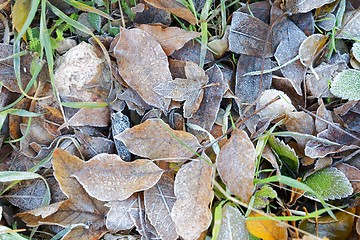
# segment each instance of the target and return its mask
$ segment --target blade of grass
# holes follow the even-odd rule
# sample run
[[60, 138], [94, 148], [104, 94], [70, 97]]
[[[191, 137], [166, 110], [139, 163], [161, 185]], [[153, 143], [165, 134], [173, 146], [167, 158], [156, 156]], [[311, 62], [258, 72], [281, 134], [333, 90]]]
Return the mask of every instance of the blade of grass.
[[206, 1], [203, 8], [201, 12], [200, 18], [201, 38], [202, 46], [201, 44], [200, 58], [200, 62], [199, 66], [202, 67], [204, 67], [206, 54], [207, 53], [208, 35], [208, 25], [207, 20], [212, 2], [212, 0], [206, 0]]
[[114, 20], [111, 16], [100, 10], [93, 7], [87, 5], [83, 3], [75, 1], [76, 0], [65, 0], [63, 1], [74, 7], [82, 11], [93, 13], [95, 13], [105, 18], [110, 20]]
[[106, 107], [109, 105], [105, 102], [62, 102], [61, 104], [66, 107], [73, 108], [101, 108]]

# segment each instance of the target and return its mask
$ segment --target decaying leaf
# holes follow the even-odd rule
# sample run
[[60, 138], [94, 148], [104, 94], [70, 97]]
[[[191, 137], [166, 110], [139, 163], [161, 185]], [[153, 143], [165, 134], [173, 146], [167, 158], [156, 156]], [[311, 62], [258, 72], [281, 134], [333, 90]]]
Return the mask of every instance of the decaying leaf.
[[331, 84], [331, 86], [330, 90], [335, 96], [340, 97], [344, 99], [355, 100], [360, 100], [360, 71], [358, 70], [353, 69], [349, 69], [343, 71], [336, 76]]
[[145, 2], [157, 8], [166, 10], [175, 15], [187, 21], [192, 24], [196, 24], [196, 19], [192, 12], [187, 8], [179, 2], [175, 0], [145, 0]]
[[272, 57], [271, 46], [271, 38], [267, 40], [267, 36], [269, 28], [268, 24], [248, 14], [240, 12], [234, 12], [232, 18], [232, 19], [229, 37], [229, 50], [236, 53], [240, 54], [244, 54], [261, 58], [262, 57]]
[[336, 166], [336, 168], [343, 172], [346, 175], [352, 186], [354, 194], [355, 193], [359, 193], [360, 191], [360, 171], [359, 169], [355, 167], [345, 163], [341, 163]]
[[295, 107], [291, 104], [291, 99], [283, 92], [278, 90], [272, 89], [268, 89], [270, 90], [265, 90], [262, 94], [257, 104], [256, 108], [258, 109], [262, 108], [273, 99], [277, 97], [279, 95], [280, 99], [272, 103], [260, 111], [259, 114], [262, 118], [266, 118], [266, 117], [274, 119], [275, 118], [283, 116], [288, 112], [294, 111]]
[[212, 217], [211, 210], [209, 209], [209, 205], [213, 198], [212, 181], [212, 167], [206, 162], [203, 160], [210, 161], [210, 159], [203, 153], [202, 158], [195, 161], [193, 161], [182, 166], [176, 175], [174, 189], [176, 200], [171, 213], [171, 217], [174, 221], [177, 233], [186, 240], [197, 239], [203, 231], [205, 231], [210, 225]]
[[124, 200], [131, 196], [135, 192], [136, 192], [148, 189], [155, 185], [162, 175], [163, 171], [150, 161], [141, 159], [131, 162], [124, 162], [118, 155], [102, 153], [97, 155], [85, 163], [81, 169], [71, 175], [75, 177], [85, 189], [90, 196], [103, 201], [109, 201]]
[[[287, 235], [288, 236], [286, 227], [281, 226], [277, 221], [268, 219], [264, 220], [255, 220], [247, 219], [246, 222], [246, 226], [249, 232], [256, 237], [260, 238], [264, 240], [270, 240], [287, 239]], [[261, 217], [264, 215], [257, 213], [251, 212], [249, 215], [250, 219], [252, 217]]]
[[236, 240], [234, 239], [248, 240], [249, 238], [249, 233], [247, 229], [246, 230], [245, 218], [238, 209], [234, 207], [229, 204], [227, 204], [223, 207], [222, 212], [222, 216], [220, 230], [219, 234], [217, 239], [227, 239], [231, 239]]
[[144, 201], [146, 213], [150, 222], [154, 227], [158, 233], [162, 240], [176, 240], [178, 237], [173, 220], [171, 218], [171, 212], [176, 199], [174, 193], [174, 181], [172, 176], [168, 174], [163, 174], [162, 178], [159, 181], [155, 186], [145, 191], [144, 192]]
[[354, 224], [354, 218], [355, 208], [349, 208], [345, 210], [348, 212], [339, 211], [335, 213], [336, 220], [329, 216], [318, 217], [317, 219], [307, 219], [300, 222], [299, 227], [300, 229], [304, 230], [309, 233], [313, 234], [319, 237], [327, 237], [327, 239], [335, 240], [339, 240], [348, 239]]
[[[31, 0], [20, 0], [16, 1], [12, 9], [12, 23], [17, 32], [19, 33], [23, 27], [24, 24], [28, 16], [29, 12], [31, 8]], [[23, 38], [26, 39], [26, 37]]]
[[286, 10], [294, 14], [297, 13], [305, 13], [317, 8], [318, 8], [326, 4], [328, 4], [333, 2], [336, 0], [309, 0], [305, 1], [301, 0], [289, 0], [287, 1], [286, 2]]
[[110, 209], [108, 213], [107, 212], [106, 222], [106, 226], [109, 231], [115, 233], [119, 231], [126, 230], [128, 230], [134, 227], [134, 223], [130, 215], [130, 211], [132, 211], [132, 209], [137, 209], [138, 207], [137, 201], [137, 197], [138, 196], [134, 195], [122, 201], [112, 201], [106, 204], [105, 206], [109, 207]]
[[167, 57], [160, 45], [150, 34], [140, 29], [121, 29], [119, 36], [116, 40], [114, 50], [114, 54], [117, 59], [120, 74], [124, 81], [139, 94], [146, 103], [159, 108], [163, 110], [167, 110], [170, 103], [170, 99], [166, 99], [154, 91], [154, 87], [155, 87], [162, 83], [172, 81], [172, 79], [168, 64]]
[[173, 158], [174, 161], [177, 158], [188, 158], [194, 155], [194, 153], [200, 146], [195, 136], [186, 132], [173, 130], [161, 120], [157, 119], [150, 119], [125, 131], [114, 137], [117, 139], [121, 140], [129, 149], [133, 154], [151, 159], [164, 158]]
[[179, 49], [184, 46], [184, 44], [192, 39], [193, 39], [200, 36], [200, 33], [191, 31], [189, 31], [176, 27], [170, 27], [164, 28], [160, 26], [154, 25], [143, 24], [138, 26], [138, 27], [152, 36], [159, 42], [164, 51], [168, 56], [172, 54], [174, 51]]
[[198, 109], [204, 94], [204, 87], [208, 81], [208, 77], [205, 73], [203, 69], [196, 64], [192, 62], [186, 62], [185, 67], [184, 67], [186, 79], [179, 78], [175, 78], [174, 80], [166, 82], [160, 84], [154, 88], [155, 92], [160, 95], [167, 99], [171, 99], [177, 101], [185, 101], [183, 106], [184, 110], [184, 118], [190, 118], [194, 112]]
[[317, 193], [326, 200], [331, 200], [345, 198], [353, 193], [353, 189], [348, 179], [343, 172], [333, 167], [329, 167], [331, 168], [326, 168], [314, 173], [307, 178], [304, 183], [313, 189]]
[[225, 145], [221, 149], [219, 154], [217, 158], [218, 171], [222, 179], [231, 193], [241, 198], [242, 201], [249, 202], [253, 192], [254, 183], [253, 182], [254, 178], [255, 166], [256, 155], [254, 146], [245, 131], [236, 129], [231, 137]]
[[268, 185], [264, 185], [263, 187], [254, 193], [255, 198], [253, 207], [257, 209], [261, 209], [264, 208], [269, 205], [270, 201], [269, 199], [273, 199], [277, 197], [277, 193], [273, 188]]
[[[313, 135], [315, 132], [315, 126], [314, 119], [308, 114], [304, 112], [288, 112], [286, 118], [287, 116], [287, 118], [284, 124], [287, 130], [293, 132], [297, 132], [297, 133]], [[300, 138], [294, 137], [299, 145], [302, 147], [305, 147], [307, 141], [305, 138], [305, 140]]]
[[343, 23], [345, 24], [341, 30], [341, 32], [336, 36], [337, 38], [350, 39], [354, 40], [355, 39], [360, 39], [360, 12], [357, 10], [353, 10], [355, 11], [349, 11], [344, 14]]
[[305, 39], [301, 44], [299, 50], [299, 54], [301, 63], [305, 66], [308, 67], [313, 68], [313, 63], [316, 59], [315, 58], [318, 53], [324, 45], [328, 38], [327, 36], [320, 34], [313, 34]]

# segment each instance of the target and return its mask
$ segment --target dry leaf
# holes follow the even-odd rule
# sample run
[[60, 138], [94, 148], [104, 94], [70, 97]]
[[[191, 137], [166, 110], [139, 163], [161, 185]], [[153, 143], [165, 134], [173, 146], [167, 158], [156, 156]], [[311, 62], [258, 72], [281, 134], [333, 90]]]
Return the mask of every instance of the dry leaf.
[[184, 117], [189, 118], [196, 112], [200, 104], [203, 97], [204, 91], [203, 87], [207, 84], [208, 78], [205, 73], [203, 69], [196, 64], [192, 62], [186, 62], [184, 69], [185, 69], [185, 73], [186, 79], [176, 78], [172, 81], [165, 82], [159, 85], [154, 88], [157, 93], [165, 98], [170, 98], [176, 101], [185, 101], [183, 106], [184, 110]]
[[229, 37], [229, 50], [238, 54], [244, 54], [261, 58], [263, 55], [267, 58], [272, 56], [271, 47], [271, 38], [266, 42], [267, 46], [265, 48], [265, 43], [269, 29], [268, 25], [259, 19], [247, 14], [240, 12], [234, 12], [232, 18], [232, 19]]
[[333, 2], [336, 0], [305, 0], [307, 1], [301, 0], [287, 0], [286, 3], [286, 10], [294, 14], [299, 13], [305, 13], [317, 8], [319, 8], [326, 4], [328, 4]]
[[187, 21], [193, 25], [197, 24], [196, 23], [196, 19], [191, 11], [179, 2], [175, 0], [145, 0], [145, 2], [157, 8], [165, 10]]
[[134, 227], [134, 223], [130, 215], [130, 211], [133, 209], [137, 209], [138, 208], [137, 199], [137, 195], [134, 195], [122, 201], [113, 201], [106, 204], [104, 205], [111, 208], [107, 214], [106, 221], [106, 226], [109, 231], [113, 233], [124, 230], [129, 230]]
[[336, 168], [343, 172], [349, 180], [352, 186], [354, 194], [355, 193], [359, 193], [360, 191], [360, 171], [359, 169], [355, 167], [345, 163], [342, 163], [338, 165], [337, 164]]
[[143, 24], [138, 26], [138, 27], [152, 36], [159, 42], [164, 51], [168, 56], [172, 54], [174, 51], [179, 49], [183, 47], [186, 42], [190, 41], [190, 40], [200, 36], [200, 33], [192, 31], [188, 31], [177, 27], [170, 27], [164, 28], [160, 26], [154, 25]]
[[[287, 239], [288, 235], [287, 233], [287, 229], [284, 227], [279, 225], [279, 223], [273, 220], [252, 220], [248, 219], [247, 218], [246, 223], [247, 228], [251, 234], [258, 238], [260, 238], [264, 240], [272, 240]], [[263, 215], [262, 214], [251, 212], [248, 217], [262, 217]]]
[[[315, 126], [314, 119], [308, 114], [304, 112], [287, 112], [287, 118], [285, 123], [284, 124], [287, 130], [291, 132], [293, 132], [312, 135], [315, 133]], [[296, 138], [295, 136], [295, 139], [300, 146], [305, 147], [305, 145], [307, 141], [302, 138]]]
[[231, 137], [225, 145], [221, 149], [219, 154], [217, 158], [218, 170], [220, 176], [224, 182], [231, 193], [241, 198], [242, 201], [249, 202], [253, 192], [254, 182], [253, 184], [255, 169], [255, 164], [256, 158], [255, 149], [253, 144], [249, 138], [245, 131], [236, 129]]
[[346, 12], [344, 15], [343, 21], [344, 25], [346, 23], [343, 27], [340, 32], [336, 37], [338, 38], [349, 39], [359, 39], [360, 37], [360, 23], [359, 25], [360, 19], [360, 13], [357, 8], [357, 10]]
[[136, 192], [148, 189], [155, 185], [164, 171], [159, 168], [151, 161], [141, 159], [131, 162], [125, 162], [117, 155], [103, 153], [96, 156], [85, 163], [82, 168], [74, 173], [73, 174], [90, 196], [103, 201], [109, 201], [124, 200], [126, 199]]
[[162, 83], [172, 81], [171, 73], [169, 69], [167, 57], [160, 45], [150, 34], [140, 29], [132, 29], [128, 30], [122, 28], [115, 43], [114, 54], [117, 59], [120, 74], [124, 81], [139, 94], [146, 103], [159, 108], [163, 110], [167, 110], [170, 103], [170, 99], [166, 99], [154, 91], [154, 87]]
[[232, 240], [238, 239], [239, 240], [248, 240], [249, 238], [249, 233], [246, 228], [245, 218], [237, 208], [230, 205], [231, 204], [227, 204], [223, 207], [222, 212], [221, 225], [218, 237], [219, 240], [223, 239]]
[[162, 240], [174, 240], [178, 239], [178, 235], [176, 232], [175, 226], [173, 221], [171, 218], [171, 211], [176, 199], [174, 193], [174, 181], [172, 176], [164, 173], [162, 177], [156, 185], [148, 190], [144, 191], [144, 201], [146, 214], [150, 222], [154, 227], [158, 233]]
[[[193, 62], [197, 64], [200, 64], [200, 59], [201, 45], [199, 42], [195, 41], [189, 41], [180, 49], [174, 52], [171, 56], [174, 59], [184, 61], [189, 61]], [[209, 63], [214, 61], [214, 57], [213, 54], [209, 51], [207, 51], [205, 58], [205, 64]]]
[[[197, 239], [203, 231], [207, 230], [210, 225], [212, 218], [211, 210], [209, 209], [209, 205], [213, 198], [212, 181], [212, 167], [202, 159], [198, 159], [198, 161], [193, 161], [182, 166], [176, 175], [174, 188], [176, 200], [171, 213], [171, 217], [175, 223], [177, 233], [186, 240], [190, 240]], [[211, 161], [204, 153], [203, 158], [208, 161]]]
[[313, 34], [305, 39], [301, 44], [299, 50], [299, 54], [301, 63], [305, 66], [310, 68], [311, 70], [313, 67], [313, 62], [315, 61], [315, 57], [324, 45], [328, 37], [324, 35], [320, 34]]
[[124, 142], [131, 152], [136, 155], [152, 159], [163, 158], [174, 158], [173, 161], [177, 158], [188, 158], [193, 156], [196, 151], [200, 146], [195, 136], [189, 133], [182, 131], [173, 130], [161, 120], [157, 119], [150, 119], [129, 129], [114, 137]]
[[[30, 11], [31, 7], [31, 0], [17, 0], [13, 6], [11, 15], [12, 17], [12, 22], [13, 26], [16, 30], [19, 33], [23, 27]], [[26, 33], [23, 38], [26, 40]]]

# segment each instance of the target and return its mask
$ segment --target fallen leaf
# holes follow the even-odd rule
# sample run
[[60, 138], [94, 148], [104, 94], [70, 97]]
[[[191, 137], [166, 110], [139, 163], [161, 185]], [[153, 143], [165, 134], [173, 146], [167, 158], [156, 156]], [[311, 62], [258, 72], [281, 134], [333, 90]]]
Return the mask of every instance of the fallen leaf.
[[[200, 64], [200, 58], [201, 44], [196, 41], [189, 41], [180, 49], [174, 52], [171, 56], [174, 59], [184, 61], [189, 61], [193, 62], [197, 64]], [[205, 57], [205, 64], [210, 63], [210, 62], [214, 61], [214, 57], [212, 53], [208, 50]]]
[[75, 129], [75, 135], [80, 144], [80, 150], [83, 155], [85, 159], [89, 159], [101, 153], [115, 153], [115, 149], [114, 142], [106, 138], [102, 137], [94, 137], [82, 132], [83, 131], [76, 131]]
[[[284, 124], [287, 130], [291, 132], [295, 132], [297, 133], [313, 135], [315, 132], [315, 126], [314, 119], [308, 114], [304, 112], [288, 112], [287, 114], [287, 118]], [[297, 142], [301, 147], [305, 147], [307, 140], [300, 138], [294, 137]]]
[[321, 118], [327, 121], [331, 123], [333, 122], [332, 116], [330, 111], [326, 109], [325, 105], [321, 97], [318, 100], [319, 106], [316, 112], [316, 115], [320, 117], [320, 118], [316, 118], [315, 119], [315, 124], [316, 132], [318, 133], [324, 131], [328, 127], [328, 123], [325, 122], [320, 119]]
[[164, 51], [168, 56], [172, 54], [174, 51], [179, 49], [183, 47], [186, 42], [190, 41], [190, 40], [200, 36], [200, 33], [192, 31], [188, 31], [177, 27], [169, 27], [165, 28], [155, 25], [143, 24], [138, 26], [138, 27], [152, 36], [159, 42]]
[[[288, 236], [286, 228], [282, 226], [276, 221], [268, 219], [264, 220], [255, 220], [247, 219], [246, 222], [246, 226], [249, 232], [256, 237], [265, 240], [270, 240], [287, 239]], [[258, 213], [251, 212], [248, 217], [263, 217], [263, 215]], [[275, 215], [270, 215], [273, 216]]]
[[234, 12], [232, 18], [232, 19], [229, 37], [229, 50], [238, 54], [244, 54], [261, 58], [262, 57], [272, 57], [271, 38], [266, 42], [267, 35], [269, 30], [269, 25], [258, 19], [248, 14], [240, 12]]
[[141, 159], [131, 162], [125, 162], [118, 156], [114, 154], [109, 154], [103, 153], [97, 155], [85, 163], [81, 169], [73, 173], [73, 175], [81, 184], [89, 195], [101, 201], [109, 201], [124, 200], [131, 196], [134, 192], [142, 191], [150, 188], [155, 185], [164, 171], [159, 168], [151, 161]]
[[151, 159], [164, 158], [173, 158], [174, 161], [177, 158], [188, 158], [193, 156], [196, 151], [200, 146], [195, 136], [189, 133], [182, 131], [173, 130], [161, 120], [157, 119], [150, 119], [129, 129], [114, 137], [115, 138], [123, 142], [133, 154]]
[[338, 68], [339, 67], [335, 64], [321, 63], [320, 65], [314, 68], [314, 70], [317, 74], [318, 79], [314, 74], [310, 73], [306, 74], [306, 81], [305, 79], [306, 87], [307, 92], [308, 90], [308, 95], [312, 97], [319, 98], [329, 97], [333, 97], [334, 96], [330, 93], [329, 84], [329, 79], [332, 79], [334, 75], [335, 75]]
[[[130, 122], [129, 118], [120, 111], [119, 112], [111, 114], [112, 130], [112, 135], [115, 136], [119, 134], [125, 130], [130, 128]], [[124, 144], [124, 143], [117, 139], [114, 139], [114, 141], [118, 155], [126, 162], [130, 162], [131, 160], [131, 154], [130, 152]]]
[[351, 11], [345, 12], [343, 19], [343, 22], [344, 24], [340, 32], [336, 37], [337, 38], [350, 39], [354, 40], [355, 39], [359, 39], [360, 37], [360, 12], [357, 10], [353, 10], [355, 11]]
[[[16, 30], [19, 33], [23, 27], [30, 11], [32, 1], [30, 0], [17, 0], [13, 6], [11, 15], [12, 17], [12, 22], [13, 26]], [[24, 40], [26, 40], [26, 35], [24, 35]]]
[[[310, 11], [306, 13], [300, 13], [289, 16], [290, 20], [295, 23], [295, 25], [303, 31], [306, 35], [307, 36], [314, 34], [315, 30], [315, 24], [314, 14]], [[315, 23], [317, 24], [317, 26], [320, 22]]]
[[228, 142], [223, 145], [217, 158], [218, 171], [221, 178], [224, 182], [231, 193], [241, 198], [245, 202], [249, 202], [253, 192], [254, 184], [255, 163], [256, 159], [255, 147], [249, 138], [245, 131], [236, 129], [231, 137]]
[[136, 111], [139, 115], [144, 115], [144, 114], [146, 110], [150, 110], [152, 107], [146, 103], [136, 91], [131, 88], [126, 88], [125, 91], [120, 94], [117, 95], [117, 98], [124, 101], [130, 110]]
[[171, 217], [171, 212], [176, 199], [174, 193], [174, 182], [173, 177], [168, 174], [163, 174], [162, 178], [159, 181], [155, 186], [145, 191], [144, 192], [144, 201], [146, 214], [150, 222], [154, 227], [158, 233], [162, 240], [174, 240], [178, 239], [178, 235], [176, 232], [175, 225]]
[[337, 75], [336, 76], [331, 84], [331, 88], [330, 89], [331, 93], [338, 97], [345, 99], [354, 100], [360, 100], [360, 71], [358, 70], [353, 69], [349, 69], [341, 72]]
[[230, 205], [231, 204], [227, 204], [223, 207], [222, 212], [222, 216], [220, 229], [219, 234], [217, 239], [226, 239], [230, 240], [231, 239], [235, 239], [248, 240], [250, 236], [248, 231], [246, 228], [245, 218], [237, 208]]
[[207, 230], [211, 223], [212, 217], [211, 210], [209, 209], [209, 205], [213, 198], [214, 194], [212, 188], [212, 173], [213, 175], [212, 167], [206, 162], [203, 160], [210, 161], [210, 159], [203, 153], [202, 158], [183, 165], [178, 172], [175, 179], [174, 191], [175, 191], [176, 200], [171, 213], [171, 217], [175, 224], [177, 233], [186, 240], [197, 239], [203, 231]]
[[299, 55], [301, 63], [305, 66], [310, 68], [311, 70], [313, 67], [313, 63], [316, 59], [315, 58], [318, 53], [324, 45], [328, 38], [327, 36], [320, 34], [313, 34], [305, 39], [301, 44], [299, 50]]
[[166, 82], [160, 84], [154, 88], [155, 92], [160, 95], [167, 99], [170, 98], [176, 101], [185, 101], [183, 106], [184, 110], [184, 117], [189, 118], [196, 112], [199, 107], [204, 94], [204, 86], [208, 83], [208, 78], [205, 74], [204, 70], [196, 64], [192, 62], [186, 62], [185, 67], [185, 73], [186, 79], [179, 78], [175, 78], [174, 80]]
[[162, 83], [172, 81], [171, 73], [169, 69], [167, 57], [160, 45], [150, 34], [140, 29], [132, 29], [128, 30], [122, 28], [119, 33], [119, 37], [115, 43], [114, 52], [118, 65], [121, 76], [125, 82], [139, 94], [144, 101], [150, 105], [157, 107], [163, 110], [167, 110], [170, 103], [170, 99], [166, 99], [155, 92], [154, 87], [155, 87]]
[[130, 211], [133, 209], [137, 209], [138, 207], [137, 200], [138, 200], [136, 195], [134, 195], [122, 201], [112, 201], [104, 205], [110, 208], [109, 212], [107, 213], [106, 222], [106, 226], [109, 231], [113, 233], [115, 233], [119, 231], [128, 230], [132, 229], [134, 227], [134, 223], [130, 215]]
[[175, 0], [145, 0], [145, 2], [157, 8], [165, 10], [187, 21], [193, 25], [197, 24], [196, 23], [196, 19], [192, 12], [187, 8], [179, 2]]
[[265, 185], [260, 188], [262, 189], [257, 190], [254, 195], [255, 196], [254, 203], [253, 207], [257, 209], [261, 209], [266, 207], [270, 204], [270, 200], [268, 199], [273, 199], [277, 197], [277, 193], [273, 188], [268, 185]]
[[335, 1], [336, 0], [309, 0], [305, 1], [301, 0], [287, 0], [285, 6], [286, 6], [286, 10], [294, 14], [297, 13], [305, 13], [317, 8], [319, 8], [325, 5], [325, 4], [329, 4]]
[[345, 163], [341, 163], [336, 166], [336, 168], [345, 174], [350, 182], [352, 186], [354, 194], [355, 193], [359, 193], [360, 191], [360, 171], [359, 169], [355, 167]]

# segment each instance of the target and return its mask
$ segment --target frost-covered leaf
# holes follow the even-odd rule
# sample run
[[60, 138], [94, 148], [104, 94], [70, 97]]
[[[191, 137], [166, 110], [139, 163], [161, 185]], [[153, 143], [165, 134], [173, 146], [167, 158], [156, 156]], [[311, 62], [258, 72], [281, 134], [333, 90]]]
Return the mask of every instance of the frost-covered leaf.
[[106, 204], [106, 206], [110, 208], [109, 212], [107, 213], [106, 220], [106, 226], [109, 231], [115, 233], [119, 231], [126, 230], [128, 230], [134, 227], [134, 223], [130, 216], [130, 212], [132, 209], [136, 209], [138, 206], [137, 201], [137, 197], [134, 193], [134, 195], [125, 200], [121, 201], [112, 201]]
[[324, 45], [328, 37], [324, 35], [320, 34], [313, 34], [305, 39], [300, 46], [299, 51], [300, 60], [301, 62], [304, 66], [312, 68], [313, 64], [313, 61], [315, 61], [315, 57]]
[[261, 209], [266, 207], [270, 203], [269, 199], [273, 199], [277, 197], [277, 193], [273, 188], [268, 185], [264, 185], [260, 190], [256, 191], [254, 195], [255, 197], [254, 203], [253, 207], [257, 209]]
[[254, 185], [253, 180], [254, 180], [255, 166], [256, 155], [254, 146], [246, 132], [242, 130], [236, 129], [230, 139], [224, 145], [221, 149], [219, 154], [217, 158], [218, 170], [221, 178], [224, 182], [231, 193], [241, 198], [244, 202], [249, 202], [252, 195]]
[[274, 89], [268, 89], [263, 92], [257, 104], [256, 109], [260, 109], [272, 100], [278, 96], [280, 97], [280, 99], [272, 103], [260, 111], [259, 114], [262, 118], [275, 118], [279, 117], [284, 116], [287, 111], [294, 111], [295, 107], [291, 104], [291, 100], [284, 92]]
[[221, 240], [223, 239], [232, 240], [239, 239], [244, 240], [248, 240], [249, 238], [249, 233], [247, 229], [246, 228], [245, 218], [238, 209], [234, 207], [229, 204], [227, 204], [223, 207], [222, 212], [222, 216], [220, 230], [219, 234], [217, 239]]
[[176, 176], [174, 189], [176, 198], [176, 201], [171, 212], [171, 216], [175, 224], [177, 233], [186, 240], [198, 239], [201, 233], [207, 229], [210, 225], [212, 218], [211, 210], [209, 209], [209, 205], [214, 196], [211, 183], [212, 179], [212, 167], [206, 162], [203, 160], [210, 161], [210, 159], [203, 153], [203, 159], [199, 159], [186, 164], [181, 167]]
[[360, 100], [360, 70], [349, 69], [343, 71], [336, 76], [331, 84], [331, 88], [330, 89], [331, 93], [338, 97], [345, 99], [354, 100]]
[[336, 168], [330, 167], [331, 168], [326, 168], [319, 171], [309, 176], [304, 182], [307, 185], [313, 189], [317, 193], [326, 200], [332, 200], [339, 199], [347, 197], [352, 194], [353, 190], [351, 184], [345, 174]]
[[155, 185], [160, 178], [163, 172], [158, 166], [151, 161], [142, 159], [131, 162], [124, 162], [118, 155], [102, 153], [97, 155], [85, 163], [81, 169], [73, 174], [80, 183], [85, 189], [89, 195], [103, 201], [109, 201], [124, 200], [126, 199], [136, 192], [148, 189]]
[[299, 13], [305, 13], [317, 8], [318, 8], [326, 4], [328, 4], [333, 2], [336, 0], [287, 0], [285, 6], [286, 6], [286, 10], [294, 14]]
[[355, 40], [354, 39], [360, 40], [360, 13], [357, 8], [357, 10], [345, 12], [343, 19], [343, 23], [347, 23], [342, 26], [343, 27], [339, 33], [336, 37], [339, 38]]
[[142, 123], [124, 131], [116, 136], [114, 138], [122, 141], [129, 149], [133, 154], [151, 159], [162, 158], [187, 158], [192, 157], [194, 153], [200, 146], [195, 136], [189, 133], [182, 131], [173, 130], [161, 120], [157, 119], [149, 119]]
[[355, 42], [353, 45], [352, 49], [351, 50], [354, 57], [359, 63], [360, 61], [360, 42]]
[[345, 210], [348, 212], [339, 211], [335, 213], [336, 220], [329, 216], [318, 217], [317, 219], [307, 219], [300, 222], [299, 228], [307, 232], [315, 235], [321, 238], [326, 237], [326, 239], [336, 240], [340, 240], [349, 239], [350, 234], [354, 224], [354, 218], [355, 208], [349, 208]]

